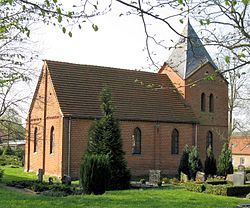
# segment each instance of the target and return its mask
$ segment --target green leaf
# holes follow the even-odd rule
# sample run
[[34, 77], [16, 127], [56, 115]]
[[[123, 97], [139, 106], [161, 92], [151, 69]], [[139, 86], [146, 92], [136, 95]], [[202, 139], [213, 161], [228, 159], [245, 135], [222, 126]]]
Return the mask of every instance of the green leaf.
[[13, 4], [13, 0], [8, 0], [8, 2], [11, 6]]
[[66, 33], [66, 28], [64, 26], [62, 29], [63, 33]]
[[231, 5], [229, 4], [229, 0], [225, 0], [226, 7], [227, 6]]
[[57, 3], [57, 0], [53, 0], [54, 3]]
[[98, 5], [93, 5], [96, 10], [98, 9], [97, 6]]
[[26, 10], [26, 6], [24, 5], [22, 5], [23, 12], [24, 11]]
[[92, 23], [92, 27], [95, 32], [99, 30], [97, 29], [99, 29], [97, 25], [93, 24]]
[[183, 20], [183, 19], [181, 19], [179, 20], [182, 25], [184, 21]]
[[58, 6], [56, 9], [56, 10], [58, 14], [62, 14], [61, 10]]
[[62, 16], [60, 14], [58, 17], [58, 22], [61, 23], [62, 21]]
[[180, 4], [183, 4], [183, 0], [178, 0], [179, 5]]
[[225, 56], [225, 61], [228, 65], [230, 62], [230, 57], [229, 56]]
[[249, 0], [242, 0], [243, 4], [247, 6], [249, 4]]
[[72, 37], [72, 33], [71, 31], [67, 34], [71, 37]]

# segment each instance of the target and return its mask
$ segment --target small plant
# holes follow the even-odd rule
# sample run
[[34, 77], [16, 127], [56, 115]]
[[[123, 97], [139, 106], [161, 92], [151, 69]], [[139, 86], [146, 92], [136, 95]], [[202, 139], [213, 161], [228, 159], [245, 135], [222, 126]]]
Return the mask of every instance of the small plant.
[[142, 184], [146, 184], [146, 180], [144, 179], [140, 179], [140, 183]]
[[5, 148], [4, 146], [3, 155], [13, 155], [14, 153], [10, 146], [8, 144]]
[[162, 179], [162, 182], [165, 184], [170, 184], [170, 179], [166, 177]]
[[178, 183], [180, 182], [177, 178], [173, 178], [172, 180], [171, 178], [171, 183], [174, 185], [180, 184]]
[[0, 181], [1, 181], [4, 174], [4, 170], [2, 169], [0, 169]]

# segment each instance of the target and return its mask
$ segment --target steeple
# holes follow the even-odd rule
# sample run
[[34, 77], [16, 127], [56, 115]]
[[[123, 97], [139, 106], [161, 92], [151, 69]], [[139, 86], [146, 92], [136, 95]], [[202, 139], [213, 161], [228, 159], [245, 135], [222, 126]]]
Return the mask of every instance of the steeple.
[[200, 68], [200, 67], [209, 62], [210, 63], [216, 68], [216, 66], [205, 48], [202, 43], [197, 34], [193, 28], [188, 19], [188, 22], [183, 31], [182, 34], [185, 37], [181, 37], [179, 41], [175, 46], [167, 61], [167, 64], [184, 80], [188, 78], [191, 75]]

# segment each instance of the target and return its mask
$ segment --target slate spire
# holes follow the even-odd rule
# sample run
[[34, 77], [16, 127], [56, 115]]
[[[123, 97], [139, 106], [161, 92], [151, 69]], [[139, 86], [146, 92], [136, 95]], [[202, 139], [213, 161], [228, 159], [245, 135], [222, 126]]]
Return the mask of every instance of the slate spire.
[[167, 64], [174, 69], [179, 76], [183, 79], [187, 79], [193, 72], [197, 71], [200, 67], [209, 62], [216, 68], [216, 66], [205, 48], [202, 43], [200, 39], [190, 23], [188, 18], [188, 22], [183, 31], [182, 35], [186, 37], [181, 37], [178, 42], [175, 46], [167, 61]]

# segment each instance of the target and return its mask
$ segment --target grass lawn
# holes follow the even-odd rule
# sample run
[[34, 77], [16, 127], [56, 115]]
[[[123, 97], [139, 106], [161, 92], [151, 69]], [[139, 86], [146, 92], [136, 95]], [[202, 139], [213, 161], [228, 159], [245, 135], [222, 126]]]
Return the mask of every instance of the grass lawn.
[[[233, 208], [240, 204], [250, 204], [250, 200], [243, 199], [239, 198], [218, 196], [198, 193], [190, 192], [180, 189], [157, 189], [137, 190], [115, 191], [110, 191], [100, 196], [89, 195], [77, 196], [70, 196], [62, 198], [48, 197], [37, 195], [32, 195], [25, 193], [21, 193], [14, 190], [10, 190], [0, 186], [0, 207], [12, 208], [34, 208], [32, 207], [41, 208], [45, 208], [58, 207], [62, 208], [89, 207], [93, 208], [100, 207], [151, 207], [163, 207], [194, 208], [192, 207], [211, 208]], [[37, 175], [33, 174], [22, 173], [23, 169], [17, 168], [13, 169], [9, 168], [5, 168], [5, 174], [3, 182], [5, 182], [16, 179], [35, 179]]]

